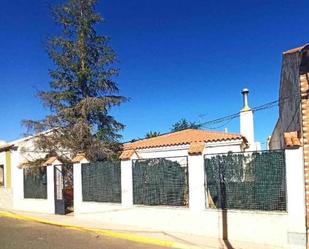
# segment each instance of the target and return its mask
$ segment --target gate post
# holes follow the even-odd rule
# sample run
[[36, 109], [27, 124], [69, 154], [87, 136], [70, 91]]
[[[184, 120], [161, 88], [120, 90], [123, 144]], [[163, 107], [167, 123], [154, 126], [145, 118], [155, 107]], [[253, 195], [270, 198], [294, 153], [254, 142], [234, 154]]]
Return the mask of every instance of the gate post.
[[286, 171], [287, 202], [288, 222], [288, 232], [287, 237], [290, 248], [306, 248], [306, 237], [305, 214], [305, 195], [304, 172], [303, 149], [304, 148], [301, 147], [297, 148], [285, 149]]
[[73, 189], [74, 207], [74, 213], [80, 213], [80, 209], [82, 202], [82, 182], [81, 163], [74, 163], [73, 166]]
[[204, 156], [200, 154], [198, 155], [189, 155], [188, 160], [189, 183], [189, 209], [195, 212], [201, 211], [205, 209], [205, 193], [204, 172]]
[[54, 183], [55, 185], [54, 176], [54, 165], [49, 165], [51, 166], [46, 166], [47, 182], [47, 197], [49, 204], [49, 209], [50, 207], [49, 213], [54, 214], [55, 212], [55, 194]]
[[121, 186], [122, 202], [122, 206], [126, 208], [132, 207], [133, 205], [133, 184], [132, 165], [132, 160], [121, 160]]
[[79, 153], [72, 159], [73, 167], [73, 191], [74, 209], [74, 213], [77, 214], [82, 212], [82, 201], [83, 203], [82, 194], [82, 164], [86, 164], [91, 162], [86, 158], [84, 153]]

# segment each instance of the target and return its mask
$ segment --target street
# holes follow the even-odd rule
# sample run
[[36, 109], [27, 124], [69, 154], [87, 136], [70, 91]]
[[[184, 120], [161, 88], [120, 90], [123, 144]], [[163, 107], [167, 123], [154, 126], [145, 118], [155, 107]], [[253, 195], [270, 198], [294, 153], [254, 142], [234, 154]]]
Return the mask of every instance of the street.
[[85, 248], [103, 249], [164, 249], [164, 247], [142, 244], [114, 238], [98, 235], [94, 233], [77, 231], [54, 226], [25, 221], [5, 218], [0, 218], [0, 248], [3, 249], [74, 249], [87, 249]]

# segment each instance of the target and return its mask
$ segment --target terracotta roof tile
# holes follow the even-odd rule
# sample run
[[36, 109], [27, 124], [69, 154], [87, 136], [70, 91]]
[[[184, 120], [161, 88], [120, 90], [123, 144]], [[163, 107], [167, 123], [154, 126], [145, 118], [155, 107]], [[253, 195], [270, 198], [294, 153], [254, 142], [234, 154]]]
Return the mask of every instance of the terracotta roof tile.
[[121, 154], [119, 158], [121, 160], [129, 160], [135, 152], [133, 149], [128, 149], [130, 150], [124, 150]]
[[59, 159], [55, 156], [53, 156], [49, 158], [48, 159], [46, 162], [44, 162], [43, 166], [47, 166], [51, 165], [57, 160]]
[[87, 160], [88, 161], [88, 159], [86, 157], [85, 153], [81, 153], [77, 154], [72, 160], [72, 163], [79, 163], [83, 160]]
[[17, 165], [17, 168], [21, 169], [26, 167], [28, 165], [29, 161], [27, 160], [25, 160], [23, 161]]
[[291, 148], [300, 147], [301, 145], [301, 143], [298, 137], [298, 133], [296, 131], [294, 132], [288, 132], [284, 133], [284, 137], [285, 147], [287, 148]]
[[190, 145], [188, 152], [189, 155], [195, 155], [202, 154], [205, 147], [205, 143], [203, 142], [192, 142]]
[[12, 144], [3, 144], [5, 145], [1, 145], [0, 148], [0, 152], [7, 151], [8, 151], [14, 147], [14, 145]]
[[300, 47], [294, 48], [284, 52], [283, 54], [291, 54], [302, 51], [305, 47], [309, 45], [309, 44], [306, 44]]
[[171, 146], [189, 144], [193, 142], [212, 142], [232, 140], [236, 140], [241, 139], [245, 140], [245, 138], [239, 134], [234, 134], [222, 132], [212, 132], [203, 130], [193, 129], [186, 129], [178, 132], [170, 133], [155, 137], [141, 140], [131, 143], [124, 144], [124, 150], [135, 149], [140, 149], [158, 147]]

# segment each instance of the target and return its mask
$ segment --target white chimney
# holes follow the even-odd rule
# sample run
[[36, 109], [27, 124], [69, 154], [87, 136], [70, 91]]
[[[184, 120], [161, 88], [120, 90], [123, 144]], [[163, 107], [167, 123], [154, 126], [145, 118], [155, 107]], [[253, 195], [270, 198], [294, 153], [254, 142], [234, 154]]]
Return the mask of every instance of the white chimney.
[[241, 93], [242, 93], [243, 97], [243, 108], [241, 109], [240, 116], [240, 134], [244, 136], [247, 139], [249, 147], [248, 150], [255, 150], [256, 148], [254, 140], [254, 130], [253, 113], [248, 103], [248, 98], [249, 90], [246, 88], [244, 88]]

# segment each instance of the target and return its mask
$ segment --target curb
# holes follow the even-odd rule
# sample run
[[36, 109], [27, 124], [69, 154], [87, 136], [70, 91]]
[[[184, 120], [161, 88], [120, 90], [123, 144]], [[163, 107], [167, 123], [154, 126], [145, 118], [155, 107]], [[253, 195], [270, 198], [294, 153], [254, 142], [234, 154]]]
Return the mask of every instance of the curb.
[[111, 230], [98, 229], [88, 228], [80, 226], [70, 225], [57, 222], [50, 221], [46, 219], [22, 215], [17, 214], [12, 212], [0, 211], [0, 218], [2, 217], [20, 220], [27, 221], [35, 222], [49, 225], [61, 227], [67, 229], [80, 231], [85, 232], [92, 232], [97, 234], [106, 236], [119, 239], [122, 239], [135, 242], [152, 245], [161, 246], [169, 248], [182, 249], [201, 249], [201, 247], [186, 244], [165, 240], [155, 238], [151, 238], [133, 234], [119, 232], [109, 231]]

